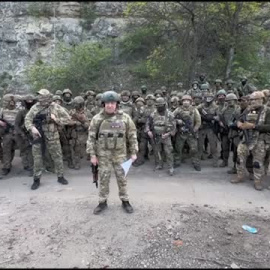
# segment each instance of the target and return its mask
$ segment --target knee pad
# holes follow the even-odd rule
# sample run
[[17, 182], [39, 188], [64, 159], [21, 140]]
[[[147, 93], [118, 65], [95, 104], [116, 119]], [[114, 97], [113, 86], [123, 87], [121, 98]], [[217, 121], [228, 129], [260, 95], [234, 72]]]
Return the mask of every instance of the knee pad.
[[258, 169], [262, 168], [261, 167], [259, 162], [258, 161], [254, 161], [256, 162], [253, 162], [253, 168]]

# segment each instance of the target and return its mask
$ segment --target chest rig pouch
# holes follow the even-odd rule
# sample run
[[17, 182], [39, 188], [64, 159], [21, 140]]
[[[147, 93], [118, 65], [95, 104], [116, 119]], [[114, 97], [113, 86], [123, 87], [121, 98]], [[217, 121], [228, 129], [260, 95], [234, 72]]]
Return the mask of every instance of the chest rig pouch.
[[113, 118], [105, 119], [101, 124], [99, 130], [98, 139], [98, 143], [100, 148], [106, 150], [119, 150], [124, 148], [122, 147], [125, 147], [126, 140], [125, 136], [126, 130], [126, 126], [123, 120], [119, 119], [115, 117], [111, 117]]
[[167, 123], [168, 113], [166, 110], [165, 115], [155, 114], [155, 116], [153, 118], [153, 123], [154, 133], [157, 135], [161, 135], [167, 132]]

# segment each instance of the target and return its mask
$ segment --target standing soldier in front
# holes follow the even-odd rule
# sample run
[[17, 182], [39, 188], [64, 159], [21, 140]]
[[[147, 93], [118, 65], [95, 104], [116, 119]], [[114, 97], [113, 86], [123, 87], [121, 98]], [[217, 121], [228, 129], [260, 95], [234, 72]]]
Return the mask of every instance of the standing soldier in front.
[[168, 164], [169, 174], [172, 176], [174, 172], [173, 163], [173, 149], [171, 140], [171, 136], [175, 135], [176, 126], [175, 121], [173, 115], [166, 107], [166, 102], [164, 98], [160, 97], [156, 99], [156, 111], [153, 112], [147, 120], [146, 127], [146, 131], [148, 135], [153, 141], [155, 156], [156, 170], [159, 170], [163, 168], [162, 151], [163, 150], [165, 154], [167, 163]]
[[131, 158], [133, 162], [137, 159], [138, 145], [135, 125], [130, 116], [119, 109], [120, 97], [115, 91], [107, 91], [102, 96], [102, 104], [104, 105], [104, 109], [98, 114], [94, 116], [90, 124], [87, 143], [87, 153], [89, 153], [91, 157], [91, 162], [94, 166], [99, 165], [99, 171], [100, 186], [99, 195], [99, 205], [94, 209], [94, 214], [98, 214], [107, 208], [107, 201], [109, 194], [109, 185], [111, 173], [111, 169], [113, 168], [116, 176], [119, 190], [119, 196], [122, 201], [122, 206], [127, 213], [132, 213], [133, 209], [129, 202], [129, 198], [127, 192], [127, 181], [121, 164], [127, 160], [127, 153], [131, 153]]
[[237, 154], [238, 152], [237, 173], [237, 178], [231, 180], [231, 183], [237, 183], [241, 182], [245, 180], [246, 168], [246, 161], [250, 151], [253, 155], [254, 186], [256, 190], [263, 190], [262, 182], [262, 178], [264, 174], [264, 163], [266, 155], [269, 154], [270, 148], [270, 108], [263, 104], [263, 100], [264, 96], [262, 92], [256, 91], [250, 95], [250, 105], [241, 116], [237, 124], [238, 128], [244, 131], [244, 136], [242, 142], [238, 145]]
[[[34, 160], [34, 181], [31, 187], [32, 191], [38, 188], [40, 184], [40, 179], [42, 174], [43, 166], [43, 162], [44, 148], [46, 148], [51, 156], [53, 160], [59, 183], [66, 185], [68, 182], [64, 177], [63, 157], [59, 138], [58, 125], [65, 125], [72, 124], [72, 121], [67, 111], [59, 105], [53, 102], [52, 101], [52, 94], [46, 89], [42, 89], [37, 92], [38, 96], [38, 101], [30, 110], [27, 114], [25, 118], [25, 126], [28, 131], [31, 132], [34, 139], [34, 142], [32, 148], [32, 152]], [[38, 125], [42, 127], [38, 130], [34, 122], [39, 122]]]
[[185, 142], [187, 143], [189, 147], [192, 160], [192, 163], [196, 171], [201, 171], [200, 161], [198, 157], [198, 131], [201, 125], [201, 117], [199, 112], [196, 108], [192, 106], [192, 98], [188, 95], [183, 95], [182, 100], [183, 105], [177, 108], [173, 113], [174, 118], [176, 119], [176, 123], [178, 127], [176, 134], [176, 145], [177, 153], [179, 154], [178, 158], [180, 164], [182, 157], [182, 152]]

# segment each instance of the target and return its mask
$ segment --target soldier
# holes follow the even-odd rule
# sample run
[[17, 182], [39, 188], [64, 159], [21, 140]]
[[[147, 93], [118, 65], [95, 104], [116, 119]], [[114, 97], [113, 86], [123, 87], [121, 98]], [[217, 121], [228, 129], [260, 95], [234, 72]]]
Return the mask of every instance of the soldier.
[[146, 97], [147, 93], [147, 86], [146, 85], [142, 85], [141, 88], [141, 95], [144, 99]]
[[145, 126], [147, 118], [147, 115], [145, 109], [145, 103], [144, 99], [140, 97], [135, 102], [136, 108], [135, 106], [134, 114], [134, 118], [133, 120], [136, 126], [137, 130], [137, 135], [139, 151], [137, 160], [133, 163], [133, 166], [137, 167], [143, 164], [144, 164], [146, 154], [148, 154], [148, 137], [146, 133], [145, 132]]
[[102, 103], [101, 101], [102, 97], [102, 93], [100, 93], [96, 95], [95, 102], [95, 106], [91, 111], [91, 113], [92, 117], [99, 113], [102, 109]]
[[198, 110], [192, 106], [192, 98], [188, 95], [183, 95], [182, 100], [183, 106], [176, 109], [173, 113], [174, 118], [176, 119], [176, 123], [178, 127], [176, 134], [176, 145], [180, 166], [182, 158], [182, 150], [186, 142], [189, 147], [192, 160], [192, 163], [196, 171], [201, 171], [200, 161], [198, 157], [198, 131], [201, 124], [201, 118], [200, 114]]
[[217, 117], [217, 107], [215, 103], [214, 102], [214, 94], [212, 93], [208, 93], [205, 97], [204, 103], [198, 106], [198, 110], [199, 110], [201, 116], [202, 124], [199, 130], [199, 142], [198, 140], [199, 148], [198, 146], [199, 151], [199, 155], [203, 160], [203, 147], [205, 140], [207, 137], [210, 145], [210, 150], [211, 154], [213, 157], [213, 167], [217, 167], [218, 166], [217, 145], [217, 129], [216, 127], [218, 118]]
[[166, 103], [164, 98], [160, 97], [156, 99], [156, 109], [150, 116], [147, 120], [146, 125], [146, 131], [151, 140], [153, 140], [153, 143], [155, 155], [156, 170], [159, 170], [163, 168], [163, 162], [161, 153], [163, 149], [164, 151], [168, 166], [169, 171], [169, 175], [173, 175], [174, 171], [173, 164], [173, 155], [172, 153], [173, 149], [171, 140], [171, 136], [175, 135], [176, 126], [175, 121], [173, 115], [166, 107]]
[[[117, 180], [119, 191], [119, 196], [122, 201], [122, 206], [127, 213], [132, 213], [133, 209], [129, 202], [129, 198], [127, 192], [127, 180], [124, 174], [124, 171], [121, 165], [127, 158], [127, 152], [131, 152], [131, 158], [133, 162], [137, 159], [138, 145], [135, 125], [129, 115], [118, 109], [120, 101], [119, 95], [113, 91], [106, 91], [102, 97], [102, 101], [104, 108], [101, 112], [94, 117], [90, 123], [87, 144], [87, 153], [89, 153], [91, 157], [91, 162], [95, 167], [98, 163], [99, 169], [100, 188], [99, 193], [99, 205], [94, 209], [94, 214], [98, 214], [107, 208], [107, 201], [109, 193], [109, 184], [112, 166], [113, 167]], [[126, 148], [128, 144], [129, 149]]]
[[130, 91], [126, 90], [125, 90], [121, 92], [121, 98], [120, 105], [120, 109], [126, 113], [132, 118], [133, 116], [133, 104], [131, 99], [131, 95]]
[[84, 97], [85, 101], [85, 108], [89, 111], [91, 111], [95, 106], [95, 100], [96, 94], [95, 92], [90, 90], [91, 91], [87, 91]]
[[214, 88], [215, 86], [214, 93], [217, 93], [218, 91], [223, 89], [222, 84], [222, 80], [220, 79], [216, 79], [214, 83]]
[[53, 97], [53, 101], [57, 104], [61, 106], [62, 106], [63, 102], [62, 98], [60, 98], [62, 97], [58, 95], [54, 95]]
[[154, 95], [156, 98], [161, 97], [163, 97], [163, 93], [162, 93], [161, 89], [157, 89], [156, 91], [155, 89]]
[[234, 84], [233, 80], [229, 79], [230, 80], [227, 80], [226, 84], [226, 88], [225, 90], [227, 93], [228, 94], [232, 93], [236, 95], [237, 97], [238, 98], [239, 98], [239, 94], [236, 88], [233, 86]]
[[239, 85], [237, 90], [238, 90], [240, 98], [241, 96], [245, 96], [250, 94], [254, 92], [255, 90], [256, 92], [256, 87], [253, 85], [248, 83], [248, 80], [246, 76], [244, 76], [241, 78], [241, 82], [240, 85]]
[[2, 175], [6, 175], [10, 172], [11, 168], [11, 164], [13, 160], [15, 151], [15, 147], [17, 143], [17, 139], [15, 135], [15, 131], [14, 128], [16, 116], [19, 110], [16, 107], [15, 98], [13, 94], [7, 94], [3, 96], [3, 107], [0, 112], [0, 126], [2, 127], [3, 131], [3, 164]]
[[177, 85], [177, 92], [180, 92], [184, 93], [183, 84], [182, 82], [178, 82]]
[[193, 99], [193, 105], [194, 107], [198, 107], [202, 102], [202, 93], [201, 92], [199, 93], [194, 94]]
[[232, 139], [236, 136], [238, 136], [238, 132], [232, 129], [233, 125], [233, 120], [238, 118], [240, 114], [240, 109], [238, 105], [237, 104], [237, 97], [235, 94], [231, 93], [226, 96], [226, 101], [228, 105], [220, 112], [218, 112], [219, 119], [221, 144], [222, 154], [222, 158], [223, 160], [219, 167], [224, 167], [228, 166], [229, 152], [230, 154], [231, 144], [231, 139]]
[[57, 95], [61, 97], [62, 97], [63, 93], [64, 92], [60, 90], [56, 90], [55, 95]]
[[162, 95], [165, 99], [167, 102], [168, 94], [167, 87], [165, 86], [163, 86], [161, 87]]
[[[32, 152], [34, 160], [34, 181], [31, 187], [32, 191], [38, 188], [40, 184], [40, 179], [42, 174], [43, 164], [43, 158], [45, 147], [47, 149], [53, 160], [58, 179], [58, 182], [64, 185], [68, 184], [68, 182], [64, 177], [64, 172], [63, 159], [59, 137], [59, 134], [57, 126], [60, 125], [65, 125], [72, 124], [72, 121], [67, 111], [62, 107], [52, 101], [52, 94], [46, 89], [42, 89], [37, 92], [38, 96], [37, 95], [38, 102], [33, 106], [27, 114], [25, 118], [25, 126], [27, 130], [31, 133], [34, 139], [34, 143], [32, 147]], [[39, 127], [37, 128], [33, 121], [39, 122]]]
[[209, 93], [210, 93], [210, 91], [209, 84], [202, 84], [200, 87], [202, 95], [202, 99], [203, 98]]
[[136, 91], [132, 91], [131, 98], [132, 98], [132, 102], [135, 103], [136, 99], [140, 97], [141, 95], [139, 91], [135, 90]]
[[177, 96], [173, 96], [170, 100], [170, 111], [173, 112], [178, 108], [179, 104], [179, 98]]
[[193, 98], [195, 94], [200, 93], [201, 93], [201, 91], [199, 87], [198, 81], [193, 81], [192, 84], [192, 88], [185, 92], [187, 93], [184, 94], [189, 95]]
[[16, 139], [18, 143], [18, 145], [20, 149], [20, 154], [22, 161], [23, 166], [26, 171], [29, 171], [29, 176], [33, 177], [33, 162], [32, 149], [31, 138], [28, 136], [30, 135], [26, 129], [24, 123], [26, 114], [28, 113], [31, 108], [35, 103], [35, 98], [33, 95], [29, 94], [30, 95], [26, 95], [23, 99], [24, 103], [24, 109], [18, 112], [15, 121], [15, 127]]
[[244, 131], [243, 139], [239, 145], [237, 151], [238, 155], [237, 168], [237, 178], [231, 180], [231, 183], [238, 183], [244, 181], [245, 177], [246, 170], [245, 166], [246, 164], [246, 160], [251, 150], [253, 157], [254, 185], [256, 190], [263, 190], [262, 181], [262, 177], [264, 174], [264, 161], [266, 156], [270, 149], [270, 138], [269, 134], [270, 130], [270, 110], [267, 106], [263, 105], [263, 98], [264, 96], [262, 92], [256, 91], [250, 95], [250, 105], [244, 112], [237, 123], [238, 128]]
[[70, 89], [64, 89], [63, 92], [62, 96], [63, 102], [63, 107], [67, 109], [68, 110], [74, 109], [73, 108], [72, 97], [72, 93]]
[[84, 106], [84, 99], [80, 96], [78, 96], [73, 99], [74, 107], [69, 113], [71, 115], [71, 119], [76, 123], [72, 126], [71, 139], [72, 137], [71, 144], [71, 148], [72, 160], [73, 166], [75, 170], [79, 170], [81, 166], [80, 167], [80, 162], [81, 156], [83, 156], [84, 155], [87, 138], [88, 133], [89, 121], [87, 117], [86, 109]]
[[175, 90], [170, 93], [170, 98], [174, 96], [177, 96], [178, 91]]
[[266, 89], [262, 90], [262, 91], [264, 95], [264, 104], [269, 107], [270, 107], [270, 90], [269, 89]]
[[200, 89], [202, 90], [202, 87], [200, 87], [204, 84], [206, 84], [209, 90], [210, 85], [206, 80], [206, 75], [203, 73], [202, 72], [199, 76], [198, 84]]

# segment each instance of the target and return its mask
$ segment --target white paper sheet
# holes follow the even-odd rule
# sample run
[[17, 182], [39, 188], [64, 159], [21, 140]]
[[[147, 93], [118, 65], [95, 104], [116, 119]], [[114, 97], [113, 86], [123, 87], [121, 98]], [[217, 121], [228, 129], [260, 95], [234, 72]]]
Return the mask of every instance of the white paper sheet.
[[121, 164], [121, 166], [123, 169], [125, 173], [125, 176], [127, 176], [129, 170], [132, 164], [132, 159], [130, 159]]

